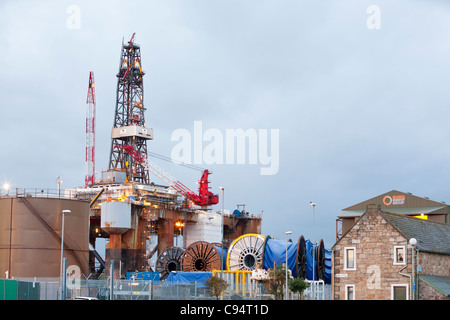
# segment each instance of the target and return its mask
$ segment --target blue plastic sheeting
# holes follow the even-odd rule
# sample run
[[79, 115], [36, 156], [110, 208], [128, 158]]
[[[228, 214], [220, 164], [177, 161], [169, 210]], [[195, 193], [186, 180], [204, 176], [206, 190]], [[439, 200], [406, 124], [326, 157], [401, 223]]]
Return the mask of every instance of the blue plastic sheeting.
[[[316, 273], [317, 267], [317, 257], [315, 257], [314, 263], [314, 267], [313, 265], [313, 243], [309, 240], [305, 240], [306, 246], [307, 264], [306, 275], [306, 279], [311, 280], [318, 280], [317, 279], [317, 271]], [[313, 266], [314, 268], [314, 279], [313, 278]]]
[[198, 287], [206, 287], [204, 283], [208, 279], [212, 277], [212, 272], [202, 272], [196, 271], [192, 272], [186, 271], [177, 271], [175, 272], [171, 272], [164, 282], [163, 286], [174, 286], [178, 284], [188, 284], [191, 282], [196, 282]]
[[160, 280], [159, 276], [159, 272], [127, 272], [126, 277], [127, 280], [133, 279], [136, 280], [154, 281], [158, 281]]
[[238, 210], [237, 209], [233, 211], [233, 215], [237, 216], [238, 217], [239, 217], [243, 214]]
[[325, 273], [324, 280], [325, 284], [331, 284], [331, 251], [327, 249], [325, 249]]
[[264, 250], [264, 270], [273, 269], [275, 264], [278, 266], [286, 263], [286, 243], [287, 245], [287, 259], [288, 267], [292, 272], [292, 276], [296, 278], [296, 263], [297, 243], [287, 242], [282, 240], [268, 239], [265, 246]]
[[226, 270], [227, 267], [226, 266], [227, 249], [223, 248], [223, 257], [222, 254], [222, 247], [214, 245], [214, 246], [219, 253], [219, 254], [221, 258], [223, 269], [224, 270]]

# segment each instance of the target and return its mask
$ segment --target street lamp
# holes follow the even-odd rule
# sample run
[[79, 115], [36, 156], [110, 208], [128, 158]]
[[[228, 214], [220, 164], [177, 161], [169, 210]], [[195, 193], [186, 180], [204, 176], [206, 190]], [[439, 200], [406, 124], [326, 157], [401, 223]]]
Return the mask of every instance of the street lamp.
[[219, 186], [219, 190], [220, 188], [222, 192], [222, 205], [221, 224], [221, 231], [222, 235], [221, 248], [222, 246], [221, 252], [222, 250], [221, 257], [221, 276], [223, 279], [223, 267], [224, 259], [223, 255], [224, 245], [224, 187]]
[[8, 183], [4, 183], [3, 188], [4, 189], [5, 189], [6, 196], [8, 196], [9, 192], [10, 186]]
[[65, 300], [65, 296], [64, 299], [63, 298], [63, 292], [65, 292], [65, 290], [63, 288], [63, 272], [64, 274], [63, 265], [63, 255], [64, 235], [64, 230], [65, 214], [71, 212], [71, 210], [62, 210], [62, 222], [61, 241], [61, 250], [60, 269], [60, 286], [61, 300], [64, 300]]
[[286, 275], [285, 292], [285, 300], [288, 300], [288, 251], [287, 253], [288, 245], [288, 235], [292, 234], [292, 231], [287, 231], [286, 234], [286, 254], [285, 252], [286, 258]]

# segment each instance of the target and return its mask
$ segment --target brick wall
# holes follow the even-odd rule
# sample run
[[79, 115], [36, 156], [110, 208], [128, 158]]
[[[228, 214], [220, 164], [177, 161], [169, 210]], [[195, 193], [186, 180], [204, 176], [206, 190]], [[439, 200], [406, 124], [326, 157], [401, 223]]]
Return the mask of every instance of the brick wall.
[[[368, 211], [359, 220], [355, 225], [334, 247], [335, 254], [334, 263], [334, 298], [338, 300], [345, 300], [345, 285], [355, 285], [355, 291], [354, 296], [356, 300], [375, 299], [391, 300], [391, 289], [393, 284], [407, 285], [408, 289], [406, 294], [409, 294], [410, 278], [399, 274], [399, 270], [406, 266], [402, 273], [411, 274], [411, 250], [407, 245], [407, 239], [401, 235], [398, 231], [379, 214], [377, 207], [368, 205]], [[344, 265], [345, 247], [354, 247], [356, 255], [355, 270], [345, 270]], [[394, 246], [405, 246], [407, 253], [406, 265], [394, 265]]]

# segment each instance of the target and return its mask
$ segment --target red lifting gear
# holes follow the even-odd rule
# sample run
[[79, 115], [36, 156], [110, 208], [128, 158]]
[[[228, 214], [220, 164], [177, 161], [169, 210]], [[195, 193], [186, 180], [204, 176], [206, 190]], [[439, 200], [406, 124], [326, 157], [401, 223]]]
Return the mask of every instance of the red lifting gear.
[[148, 167], [150, 171], [156, 175], [165, 182], [169, 184], [169, 186], [180, 192], [184, 196], [199, 206], [207, 206], [217, 204], [219, 201], [218, 196], [209, 191], [209, 183], [208, 178], [211, 173], [206, 169], [203, 173], [201, 178], [199, 182], [199, 190], [197, 194], [183, 184], [166, 173], [154, 163], [149, 164], [145, 157], [139, 152], [129, 145], [119, 145], [114, 147], [122, 149], [130, 155], [137, 162]]

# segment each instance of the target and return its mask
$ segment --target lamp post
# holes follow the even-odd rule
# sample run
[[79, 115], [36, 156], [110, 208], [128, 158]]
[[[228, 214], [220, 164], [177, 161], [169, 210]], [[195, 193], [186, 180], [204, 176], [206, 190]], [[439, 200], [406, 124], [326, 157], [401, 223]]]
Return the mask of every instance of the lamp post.
[[287, 253], [288, 245], [288, 235], [292, 234], [292, 231], [287, 231], [286, 234], [286, 254], [285, 252], [286, 258], [286, 267], [285, 265], [286, 271], [286, 275], [285, 292], [285, 300], [288, 300], [288, 251]]
[[[415, 276], [416, 278], [416, 273], [417, 267], [416, 269], [415, 263], [416, 247], [417, 241], [415, 238], [411, 238], [409, 241], [410, 246], [411, 244], [412, 250], [412, 283], [411, 295], [412, 300], [415, 300], [416, 298], [416, 281]], [[405, 257], [406, 260], [407, 254], [406, 253]]]
[[312, 278], [312, 284], [313, 300], [315, 300], [315, 258], [315, 235], [315, 209], [316, 203], [310, 201], [310, 204], [313, 208], [313, 238], [312, 255], [313, 259], [312, 264], [313, 273]]
[[221, 254], [221, 277], [223, 280], [223, 266], [224, 260], [223, 256], [224, 244], [224, 187], [219, 187], [220, 190], [221, 188], [222, 194], [222, 205], [221, 224], [221, 231], [222, 235], [221, 248], [222, 253]]
[[59, 175], [56, 180], [56, 181], [58, 185], [58, 198], [60, 198], [60, 190], [61, 184], [63, 181], [61, 177]]
[[65, 292], [65, 289], [63, 289], [63, 275], [64, 271], [63, 264], [63, 256], [64, 236], [64, 230], [65, 214], [71, 212], [71, 210], [62, 210], [62, 222], [61, 241], [61, 250], [60, 269], [60, 286], [61, 300], [66, 300], [65, 299], [65, 297], [63, 298], [63, 292]]

